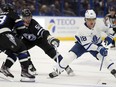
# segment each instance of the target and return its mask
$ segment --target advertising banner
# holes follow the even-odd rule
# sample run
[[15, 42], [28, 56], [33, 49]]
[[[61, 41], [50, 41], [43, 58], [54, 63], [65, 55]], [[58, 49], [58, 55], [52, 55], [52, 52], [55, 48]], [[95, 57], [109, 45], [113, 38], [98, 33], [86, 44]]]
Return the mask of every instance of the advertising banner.
[[65, 39], [69, 40], [70, 39], [75, 39], [73, 38], [74, 36], [78, 31], [80, 24], [83, 23], [83, 18], [71, 17], [47, 17], [46, 19], [45, 17], [45, 21], [46, 29], [47, 29], [51, 32], [50, 33], [56, 37], [60, 38], [61, 39]]

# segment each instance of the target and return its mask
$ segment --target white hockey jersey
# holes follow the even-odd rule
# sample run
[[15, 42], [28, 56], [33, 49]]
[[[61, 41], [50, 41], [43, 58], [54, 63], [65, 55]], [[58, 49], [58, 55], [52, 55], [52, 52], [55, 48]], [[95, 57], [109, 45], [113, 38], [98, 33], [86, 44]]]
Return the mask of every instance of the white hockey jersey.
[[77, 38], [77, 42], [78, 42], [83, 46], [85, 46], [83, 47], [89, 51], [96, 51], [98, 48], [99, 44], [101, 44], [102, 40], [101, 36], [101, 32], [106, 32], [108, 34], [113, 33], [112, 29], [110, 29], [104, 25], [100, 25], [96, 23], [93, 29], [89, 29], [84, 23], [83, 26], [80, 27], [78, 31], [78, 33], [79, 34], [75, 35], [76, 40]]

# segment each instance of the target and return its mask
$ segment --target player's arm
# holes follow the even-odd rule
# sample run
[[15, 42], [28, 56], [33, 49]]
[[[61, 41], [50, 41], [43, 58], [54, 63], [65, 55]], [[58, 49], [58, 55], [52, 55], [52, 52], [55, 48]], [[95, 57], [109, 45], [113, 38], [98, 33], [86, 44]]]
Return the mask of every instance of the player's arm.
[[36, 35], [38, 38], [42, 37], [43, 39], [47, 39], [49, 44], [55, 46], [57, 46], [58, 48], [59, 44], [59, 40], [54, 37], [52, 35], [51, 36], [49, 31], [44, 29], [38, 22], [35, 27], [36, 29]]
[[[90, 36], [75, 36], [75, 37], [82, 46], [88, 51], [97, 51], [103, 56], [107, 56], [107, 49], [101, 45], [102, 46], [98, 46], [97, 44], [94, 44], [97, 42], [93, 42], [97, 40], [93, 40]], [[101, 38], [98, 38], [98, 42], [100, 39]], [[97, 39], [96, 36], [95, 38]]]
[[37, 37], [38, 38], [43, 37], [41, 38], [48, 39], [46, 38], [50, 35], [49, 31], [44, 29], [40, 24], [36, 22], [35, 29], [36, 27], [35, 32], [36, 30], [35, 34]]

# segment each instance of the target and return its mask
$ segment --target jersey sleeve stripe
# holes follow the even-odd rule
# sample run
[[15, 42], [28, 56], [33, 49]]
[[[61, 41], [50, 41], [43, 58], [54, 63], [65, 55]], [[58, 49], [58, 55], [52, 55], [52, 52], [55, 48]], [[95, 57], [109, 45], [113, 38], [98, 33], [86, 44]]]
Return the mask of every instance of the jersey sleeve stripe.
[[43, 32], [46, 30], [42, 30], [44, 31], [41, 31], [41, 36], [43, 36]]
[[22, 21], [22, 19], [18, 19], [14, 22], [16, 23], [20, 21]]
[[81, 45], [81, 42], [78, 36], [76, 36], [74, 37], [77, 39], [77, 43], [78, 41]]
[[42, 27], [38, 32], [37, 35], [40, 36], [41, 36], [41, 31], [42, 33], [43, 29]]
[[17, 28], [18, 30], [26, 28], [24, 27], [26, 26], [22, 26]]

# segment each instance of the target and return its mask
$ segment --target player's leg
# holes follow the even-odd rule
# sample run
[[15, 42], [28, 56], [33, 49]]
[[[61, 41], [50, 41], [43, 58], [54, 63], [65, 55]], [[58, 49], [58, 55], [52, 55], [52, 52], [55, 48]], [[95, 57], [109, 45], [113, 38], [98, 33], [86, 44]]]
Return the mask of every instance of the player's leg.
[[[15, 53], [19, 59], [21, 66], [21, 70], [22, 68], [21, 72], [21, 76], [24, 77], [28, 78], [28, 81], [35, 78], [36, 77], [32, 75], [28, 72], [29, 64], [28, 58], [29, 56], [26, 49], [25, 45], [18, 39], [13, 36], [13, 35], [9, 33], [4, 33], [6, 34], [1, 34], [0, 39], [2, 43], [0, 43], [0, 47], [1, 47], [6, 50], [8, 49], [12, 51], [11, 52]], [[4, 71], [7, 69], [7, 71], [11, 72], [8, 70], [8, 68], [4, 68]], [[5, 77], [6, 76], [7, 77], [6, 73], [5, 75], [3, 71], [2, 73], [1, 71], [2, 75], [3, 73]]]
[[66, 67], [68, 65], [75, 59], [78, 57], [79, 57], [84, 53], [87, 51], [78, 43], [76, 43], [71, 49], [65, 58], [63, 58], [59, 64], [58, 66], [57, 64], [54, 70], [55, 71], [51, 73], [48, 75], [52, 78], [53, 78], [59, 75], [59, 73], [60, 75], [62, 71], [63, 73], [63, 71]]
[[[112, 57], [109, 55], [107, 55], [104, 59], [104, 63], [106, 67], [111, 73], [113, 75], [116, 77], [116, 66], [114, 65], [116, 65], [114, 61], [113, 63]], [[102, 58], [100, 54], [97, 55], [99, 59], [100, 61], [103, 57]]]
[[[8, 55], [5, 61], [3, 62], [4, 66], [8, 67], [10, 69], [15, 62], [16, 62], [17, 58], [15, 54], [16, 53], [14, 53], [10, 51], [7, 51], [4, 53]], [[31, 58], [30, 56], [28, 60], [29, 62], [29, 72], [33, 75], [38, 75], [36, 71], [36, 69], [33, 64], [31, 60]], [[27, 52], [29, 56], [31, 55]]]
[[[103, 63], [110, 72], [110, 73], [116, 77], [116, 68], [115, 64], [112, 60], [111, 56], [110, 55], [106, 55], [108, 56], [104, 57], [104, 59]], [[102, 61], [103, 56], [99, 53], [96, 51], [91, 51], [90, 53], [100, 61]]]
[[[3, 63], [0, 70], [2, 76], [2, 74], [4, 74], [8, 77], [14, 78], [14, 75], [10, 73], [10, 71], [9, 70], [12, 65], [13, 65], [17, 58], [16, 57], [13, 53], [12, 54], [10, 50], [10, 53], [8, 50], [7, 53], [8, 55], [6, 61], [4, 62]], [[3, 75], [2, 77], [4, 77]]]
[[[42, 49], [43, 49], [45, 53], [57, 63], [61, 63], [60, 62], [63, 58], [61, 54], [58, 54], [60, 53], [56, 50], [55, 49], [54, 47], [49, 44], [47, 40], [41, 39], [37, 42], [37, 45]], [[68, 65], [65, 69], [65, 71], [66, 71], [68, 75], [74, 75], [73, 71]]]
[[[5, 61], [4, 63], [3, 61], [4, 66], [8, 67], [10, 69], [12, 65], [16, 62], [17, 58], [15, 54], [16, 53], [14, 53], [9, 50], [8, 50], [4, 53], [8, 56], [7, 57]], [[31, 56], [30, 58], [29, 56], [29, 70], [32, 75], [38, 75], [36, 71], [36, 69], [31, 60]], [[26, 40], [26, 39], [22, 41], [26, 44], [28, 45], [26, 45], [27, 49], [32, 49], [30, 48], [34, 47], [34, 43], [29, 43], [28, 40]], [[27, 54], [30, 56], [29, 53]]]
[[17, 43], [17, 45], [20, 47], [17, 47], [17, 51], [15, 48], [14, 51], [16, 54], [19, 60], [21, 67], [21, 77], [22, 77], [21, 81], [35, 81], [35, 76], [30, 73], [29, 70], [30, 60], [29, 62], [30, 56], [30, 55], [28, 51], [27, 52], [27, 47], [24, 45], [25, 44], [18, 39], [16, 37], [15, 40]]
[[34, 78], [35, 80], [35, 76], [30, 73], [29, 70], [29, 60], [28, 60], [30, 56], [29, 56], [27, 51], [23, 51], [22, 53], [22, 51], [18, 54], [17, 55], [17, 56], [19, 60], [21, 67], [21, 78], [22, 76], [21, 80], [22, 82], [25, 81], [33, 81], [31, 82], [35, 81]]
[[7, 57], [5, 61], [3, 62], [5, 66], [9, 68], [10, 69], [15, 62], [16, 62], [17, 58], [15, 54], [16, 53], [11, 52], [13, 51], [7, 50], [6, 49], [5, 55], [6, 53]]
[[[27, 49], [28, 50], [32, 48], [36, 45], [36, 41], [30, 41], [24, 38], [23, 40], [22, 38], [22, 41], [25, 45]], [[29, 57], [29, 67], [30, 73], [34, 75], [38, 75], [36, 71], [36, 69], [31, 59], [31, 57]]]
[[[9, 70], [9, 66], [10, 68], [9, 64], [13, 62], [8, 63], [10, 62], [7, 61], [8, 64], [7, 64], [3, 62], [3, 63], [0, 70], [0, 76], [1, 78], [5, 78], [6, 80], [6, 78], [10, 79], [14, 78], [14, 76]], [[11, 47], [9, 46], [13, 46], [11, 44], [13, 43], [9, 41], [10, 39], [9, 40], [5, 34], [0, 34], [0, 43], [1, 41], [0, 45], [1, 49], [5, 52], [7, 48], [8, 49]], [[11, 55], [10, 54], [10, 56], [11, 56]]]

